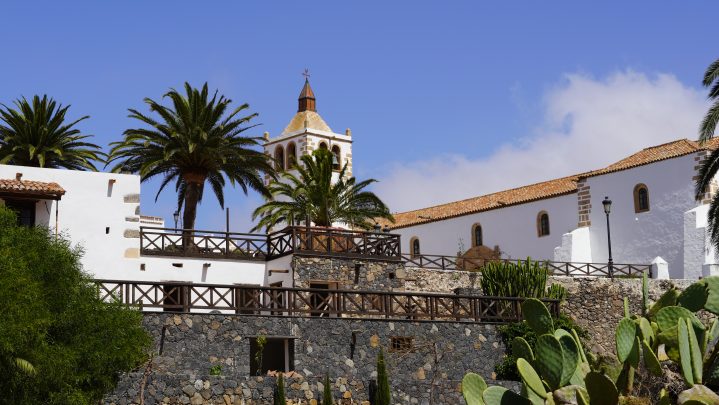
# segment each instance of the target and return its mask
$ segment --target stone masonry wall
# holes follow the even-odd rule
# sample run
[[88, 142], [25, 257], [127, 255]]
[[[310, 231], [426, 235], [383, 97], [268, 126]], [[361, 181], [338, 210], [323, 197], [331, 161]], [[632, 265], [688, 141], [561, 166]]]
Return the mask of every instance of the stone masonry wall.
[[[376, 377], [376, 360], [380, 347], [384, 347], [395, 404], [461, 404], [459, 388], [462, 376], [469, 371], [478, 372], [490, 381], [493, 377], [493, 368], [504, 352], [494, 325], [397, 321], [333, 319], [329, 318], [290, 318], [242, 315], [146, 313], [144, 322], [159, 348], [162, 331], [166, 326], [162, 355], [156, 356], [144, 391], [145, 403], [196, 404], [271, 404], [274, 378], [250, 376], [250, 342], [259, 335], [294, 338], [294, 369], [298, 375], [287, 380], [288, 399], [301, 399], [307, 404], [314, 404], [321, 395], [321, 382], [326, 372], [330, 377], [335, 398], [360, 402], [368, 398], [368, 382]], [[115, 393], [106, 398], [105, 404], [137, 404], [139, 400], [142, 372], [124, 375]], [[390, 341], [393, 336], [413, 337], [413, 351], [406, 353], [392, 352]], [[210, 367], [221, 365], [221, 376], [209, 376]], [[354, 349], [351, 344], [353, 332], [355, 336]]]
[[292, 263], [295, 288], [309, 288], [310, 281], [329, 281], [338, 282], [340, 289], [389, 291], [404, 288], [405, 269], [403, 263], [397, 262], [386, 262], [363, 260], [294, 256]]

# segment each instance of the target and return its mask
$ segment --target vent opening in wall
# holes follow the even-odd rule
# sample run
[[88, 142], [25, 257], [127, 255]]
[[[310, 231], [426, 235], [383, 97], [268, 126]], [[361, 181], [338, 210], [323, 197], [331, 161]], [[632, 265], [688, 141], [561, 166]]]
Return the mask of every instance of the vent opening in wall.
[[414, 351], [413, 342], [414, 337], [402, 336], [392, 336], [391, 339], [390, 352], [407, 353]]
[[105, 227], [105, 233], [108, 234], [110, 233], [110, 227]]
[[178, 268], [182, 268], [183, 266], [183, 264], [181, 263], [172, 263], [172, 266]]
[[146, 269], [146, 265], [145, 263], [141, 263], [140, 266], [140, 271], [145, 271]]

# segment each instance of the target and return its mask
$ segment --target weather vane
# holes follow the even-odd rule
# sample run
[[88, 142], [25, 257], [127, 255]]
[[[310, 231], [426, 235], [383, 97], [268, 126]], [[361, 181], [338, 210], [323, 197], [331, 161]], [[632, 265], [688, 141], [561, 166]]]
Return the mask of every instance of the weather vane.
[[309, 69], [305, 68], [303, 73], [301, 74], [308, 80], [310, 76], [310, 74]]

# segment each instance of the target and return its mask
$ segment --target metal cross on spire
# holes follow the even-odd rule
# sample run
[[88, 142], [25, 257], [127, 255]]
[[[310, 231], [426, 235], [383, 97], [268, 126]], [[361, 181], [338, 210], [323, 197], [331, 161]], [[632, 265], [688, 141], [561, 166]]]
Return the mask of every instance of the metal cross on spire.
[[304, 79], [308, 80], [310, 76], [311, 76], [308, 68], [305, 68], [303, 73], [301, 74], [306, 78]]

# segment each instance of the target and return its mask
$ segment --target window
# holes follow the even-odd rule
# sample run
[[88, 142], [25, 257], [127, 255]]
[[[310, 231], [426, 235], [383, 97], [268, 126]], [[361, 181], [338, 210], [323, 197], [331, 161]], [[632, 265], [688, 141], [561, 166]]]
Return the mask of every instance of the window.
[[332, 148], [332, 154], [334, 155], [333, 168], [335, 170], [340, 170], [341, 166], [341, 151], [339, 146], [335, 144]]
[[36, 226], [35, 225], [36, 202], [32, 200], [5, 200], [5, 206], [15, 212], [17, 217], [17, 225], [21, 226], [30, 227]]
[[410, 241], [410, 245], [411, 257], [413, 258], [416, 256], [420, 255], [420, 242], [418, 238], [417, 237], [413, 237]]
[[251, 375], [265, 375], [270, 371], [291, 372], [294, 368], [294, 348], [295, 342], [293, 338], [280, 338], [266, 337], [264, 345], [260, 347], [257, 337], [250, 337], [250, 371]]
[[537, 231], [539, 237], [546, 236], [550, 234], [550, 230], [549, 219], [548, 215], [544, 210], [538, 214], [537, 221]]
[[472, 246], [474, 247], [478, 246], [482, 246], [483, 244], [482, 228], [480, 224], [474, 224], [472, 228]]
[[286, 165], [287, 169], [291, 169], [295, 167], [297, 164], [297, 160], [296, 145], [292, 142], [290, 142], [287, 147], [287, 163]]
[[636, 213], [645, 212], [650, 210], [649, 201], [648, 189], [646, 185], [642, 184], [637, 184], [634, 189], [634, 207]]
[[284, 166], [285, 160], [284, 150], [282, 146], [277, 146], [275, 150], [275, 154], [274, 159], [275, 157], [276, 163], [275, 161], [276, 170], [284, 170]]
[[393, 352], [405, 353], [409, 353], [414, 351], [413, 342], [413, 337], [401, 336], [392, 336], [391, 339], [390, 351]]

